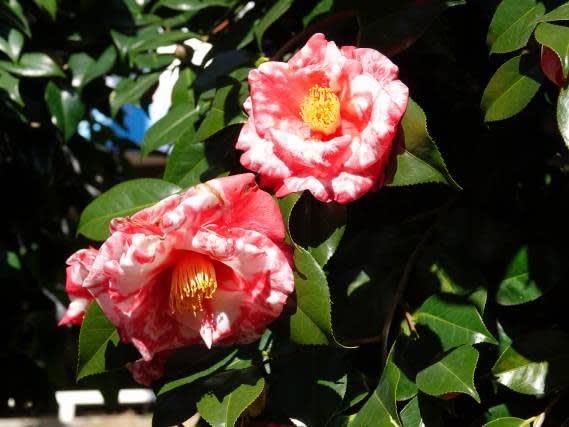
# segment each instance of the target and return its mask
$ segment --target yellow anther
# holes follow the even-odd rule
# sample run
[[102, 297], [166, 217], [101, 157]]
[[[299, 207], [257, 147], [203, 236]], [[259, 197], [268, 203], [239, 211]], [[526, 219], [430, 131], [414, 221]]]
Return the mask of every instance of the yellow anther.
[[314, 85], [310, 90], [308, 95], [304, 99], [300, 107], [300, 115], [303, 121], [314, 131], [329, 135], [335, 132], [340, 123], [340, 102], [337, 96], [330, 88]]
[[192, 311], [194, 315], [204, 310], [203, 303], [204, 299], [211, 299], [217, 287], [216, 275], [214, 267], [209, 258], [201, 254], [194, 252], [187, 252], [176, 264], [173, 269], [169, 299], [169, 307], [172, 312], [176, 312], [183, 313]]

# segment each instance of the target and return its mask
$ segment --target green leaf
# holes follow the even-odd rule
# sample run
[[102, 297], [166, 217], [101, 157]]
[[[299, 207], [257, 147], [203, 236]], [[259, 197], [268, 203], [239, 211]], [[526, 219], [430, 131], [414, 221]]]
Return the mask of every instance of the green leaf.
[[46, 54], [38, 52], [31, 53], [24, 53], [16, 64], [4, 61], [0, 61], [0, 67], [14, 74], [24, 77], [64, 77], [64, 74], [60, 67]]
[[96, 61], [87, 54], [83, 53], [74, 54], [70, 56], [68, 63], [73, 75], [72, 84], [75, 88], [81, 88], [83, 87], [96, 78], [108, 73], [112, 68], [116, 60], [116, 52], [115, 47], [111, 46], [106, 49]]
[[119, 335], [114, 325], [106, 317], [97, 303], [93, 302], [89, 307], [82, 323], [79, 338], [79, 355], [77, 373], [77, 380], [87, 376], [107, 371], [106, 365], [105, 356], [109, 343], [116, 346], [119, 342]]
[[496, 300], [499, 304], [507, 306], [526, 303], [534, 300], [540, 297], [544, 293], [530, 275], [530, 270], [528, 252], [527, 246], [523, 246], [515, 256], [508, 268], [503, 279], [498, 288], [496, 295]]
[[296, 343], [308, 345], [328, 344], [329, 338], [333, 336], [331, 320], [331, 305], [330, 294], [326, 277], [321, 267], [308, 251], [296, 245], [294, 252], [295, 266], [295, 280], [297, 304], [296, 311], [290, 318], [290, 339]]
[[407, 404], [401, 411], [400, 416], [403, 427], [423, 427], [427, 426], [432, 427], [444, 426], [440, 413], [438, 413], [435, 407], [427, 399], [426, 395], [421, 394], [420, 396], [415, 397], [407, 403]]
[[196, 76], [195, 72], [190, 68], [183, 68], [185, 69], [180, 69], [178, 78], [173, 88], [172, 93], [171, 101], [173, 107], [182, 104], [190, 105], [195, 106], [195, 98], [193, 88], [192, 86]]
[[562, 332], [554, 330], [542, 330], [523, 336], [516, 340], [501, 354], [492, 371], [499, 383], [519, 393], [541, 396], [569, 384], [569, 336]]
[[481, 427], [521, 427], [528, 426], [531, 424], [527, 421], [519, 418], [511, 417], [504, 417], [488, 422]]
[[566, 146], [569, 148], [569, 87], [565, 86], [566, 87], [561, 88], [558, 98], [557, 107], [557, 122], [561, 136], [562, 136]]
[[65, 141], [67, 141], [75, 134], [78, 124], [85, 114], [85, 106], [76, 92], [70, 89], [60, 87], [51, 81], [46, 85], [45, 98], [47, 105], [51, 115], [51, 122], [62, 131]]
[[314, 7], [307, 15], [303, 17], [303, 24], [305, 27], [318, 16], [328, 12], [331, 10], [334, 4], [334, 0], [320, 0]]
[[119, 84], [115, 90], [111, 93], [110, 98], [111, 114], [113, 118], [124, 104], [137, 104], [142, 96], [151, 88], [155, 85], [159, 78], [160, 74], [161, 73], [158, 72], [140, 76], [135, 81], [128, 79], [123, 79]]
[[480, 404], [480, 398], [473, 382], [474, 373], [478, 359], [478, 352], [472, 347], [467, 345], [455, 349], [438, 362], [424, 369], [417, 374], [416, 383], [419, 389], [425, 393], [434, 396], [440, 397], [448, 393], [461, 393], [466, 394], [474, 398]]
[[476, 307], [464, 299], [455, 298], [433, 295], [427, 299], [414, 315], [416, 323], [427, 327], [436, 334], [444, 351], [466, 344], [474, 344], [484, 342], [494, 344], [498, 343], [486, 327]]
[[10, 74], [0, 69], [0, 88], [6, 91], [11, 99], [20, 106], [24, 106], [24, 103], [21, 97], [19, 90], [19, 80], [15, 78]]
[[284, 197], [277, 200], [282, 215], [286, 230], [287, 236], [289, 240], [289, 244], [291, 244], [292, 240], [290, 237], [290, 218], [293, 210], [295, 206], [301, 197], [303, 193], [292, 193]]
[[563, 76], [566, 77], [569, 72], [569, 28], [563, 26], [546, 23], [542, 23], [537, 26], [535, 33], [536, 40], [540, 43], [550, 48], [555, 51], [560, 60], [563, 71]]
[[565, 3], [557, 8], [538, 19], [539, 22], [547, 22], [563, 20], [569, 20], [569, 3]]
[[261, 20], [254, 25], [254, 34], [257, 41], [258, 47], [261, 52], [262, 50], [262, 42], [263, 36], [266, 30], [278, 20], [282, 15], [288, 11], [292, 4], [292, 0], [277, 0], [274, 4], [263, 16]]
[[298, 203], [296, 203], [289, 219], [289, 224], [292, 235], [292, 240], [301, 246], [307, 249], [321, 267], [325, 266], [335, 252], [342, 238], [346, 227], [347, 217], [347, 210], [345, 206], [335, 203], [322, 203], [318, 201], [305, 192]]
[[160, 180], [143, 178], [128, 181], [118, 184], [92, 201], [84, 210], [80, 218], [78, 229], [78, 233], [83, 234], [84, 236], [93, 240], [103, 240], [107, 238], [109, 234], [108, 226], [111, 219], [117, 217], [124, 217], [134, 213], [144, 208], [151, 206], [166, 197], [178, 192], [181, 189], [176, 185]]
[[496, 72], [492, 77], [484, 91], [481, 102], [481, 106], [485, 114], [484, 120], [487, 122], [507, 119], [517, 114], [526, 107], [537, 92], [543, 79], [543, 75], [540, 70], [540, 66], [538, 62], [533, 61], [527, 56], [517, 56], [510, 59], [500, 66]]
[[238, 101], [238, 96], [240, 83], [232, 79], [228, 79], [228, 81], [224, 81], [218, 88], [215, 94], [211, 107], [197, 130], [195, 137], [196, 142], [205, 140], [223, 128], [232, 124], [243, 123], [245, 118], [241, 111], [241, 107]]
[[20, 4], [17, 0], [3, 0], [0, 4], [0, 20], [4, 20], [11, 26], [18, 28], [22, 32], [28, 37], [31, 37], [30, 29], [26, 18], [25, 18], [23, 10]]
[[[430, 271], [435, 274], [439, 282], [439, 290], [440, 292], [467, 298], [471, 303], [475, 305], [479, 312], [483, 315], [487, 297], [487, 283], [478, 271], [471, 269], [463, 269], [462, 266], [452, 265], [452, 270], [448, 271], [439, 264], [432, 264]], [[448, 265], [448, 260], [445, 264]]]
[[221, 400], [213, 393], [209, 393], [203, 396], [197, 403], [197, 408], [201, 416], [211, 425], [215, 427], [233, 427], [238, 419], [246, 408], [258, 398], [261, 394], [265, 385], [265, 379], [259, 378], [255, 384], [242, 384], [228, 394], [221, 396]]
[[230, 0], [161, 0], [157, 5], [180, 11], [197, 11], [206, 8], [216, 6], [225, 7], [229, 7], [233, 1]]
[[58, 0], [35, 0], [38, 5], [46, 11], [47, 11], [53, 21], [55, 21], [57, 13], [58, 4]]
[[419, 105], [409, 98], [408, 106], [401, 122], [403, 131], [396, 140], [391, 160], [388, 168], [386, 186], [405, 186], [426, 183], [440, 183], [448, 185], [457, 189], [462, 189], [451, 176], [436, 145], [428, 133], [425, 114]]
[[152, 151], [162, 146], [176, 142], [184, 133], [193, 128], [195, 122], [199, 116], [200, 111], [198, 107], [194, 107], [190, 105], [181, 104], [174, 107], [163, 117], [151, 126], [145, 134], [141, 147], [141, 155], [146, 155]]
[[381, 426], [401, 426], [397, 411], [396, 400], [396, 391], [400, 376], [400, 371], [390, 358], [389, 358], [377, 387], [369, 398], [360, 410], [350, 422], [349, 427], [366, 427], [374, 425]]
[[503, 0], [496, 10], [489, 28], [487, 39], [488, 44], [491, 45], [491, 53], [507, 53], [524, 47], [527, 43], [537, 23], [537, 19], [541, 17], [545, 12], [545, 6], [540, 2], [536, 4], [535, 0]]
[[176, 143], [172, 151], [169, 156], [164, 175], [164, 179], [178, 185], [182, 188], [187, 188], [203, 182], [200, 177], [210, 168], [206, 156], [205, 147], [205, 143], [194, 143], [191, 141], [186, 142], [182, 140]]
[[24, 42], [24, 37], [21, 32], [14, 28], [10, 28], [6, 38], [0, 37], [0, 51], [3, 51], [13, 62], [17, 62], [21, 52]]

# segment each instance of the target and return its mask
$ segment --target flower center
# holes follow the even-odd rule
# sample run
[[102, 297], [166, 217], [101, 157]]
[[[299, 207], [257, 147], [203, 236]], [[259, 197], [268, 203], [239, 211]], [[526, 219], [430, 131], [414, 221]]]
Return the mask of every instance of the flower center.
[[320, 132], [326, 135], [329, 135], [335, 132], [340, 123], [340, 103], [339, 99], [330, 88], [315, 85], [309, 90], [309, 94], [304, 99], [300, 107], [300, 115], [303, 121], [314, 131]]
[[216, 276], [213, 264], [207, 256], [194, 252], [188, 252], [175, 264], [172, 274], [171, 285], [169, 299], [169, 307], [172, 312], [176, 312], [183, 313], [192, 311], [195, 316], [197, 312], [203, 311], [203, 300], [212, 298], [217, 286]]

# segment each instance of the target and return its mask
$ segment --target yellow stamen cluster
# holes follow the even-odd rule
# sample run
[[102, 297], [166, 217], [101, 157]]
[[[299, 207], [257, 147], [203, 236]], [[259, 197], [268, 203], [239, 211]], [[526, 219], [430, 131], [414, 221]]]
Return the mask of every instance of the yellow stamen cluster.
[[314, 85], [309, 91], [309, 93], [304, 99], [300, 107], [300, 115], [303, 121], [314, 131], [329, 135], [335, 132], [340, 123], [340, 101], [336, 94], [329, 87], [322, 87], [318, 85]]
[[169, 299], [169, 307], [172, 312], [176, 312], [183, 313], [192, 311], [194, 315], [204, 310], [203, 303], [204, 299], [211, 299], [217, 287], [216, 274], [212, 263], [209, 258], [201, 254], [194, 252], [187, 252], [176, 264], [173, 269]]

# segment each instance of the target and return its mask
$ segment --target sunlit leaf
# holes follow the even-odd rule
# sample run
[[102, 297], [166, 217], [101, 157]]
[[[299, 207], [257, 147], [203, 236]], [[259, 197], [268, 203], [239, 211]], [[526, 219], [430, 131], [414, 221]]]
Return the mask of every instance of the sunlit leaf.
[[50, 81], [46, 87], [45, 97], [46, 103], [51, 114], [52, 123], [62, 131], [65, 141], [69, 140], [75, 133], [79, 122], [83, 117], [85, 113], [85, 107], [78, 94], [73, 89], [61, 87]]

